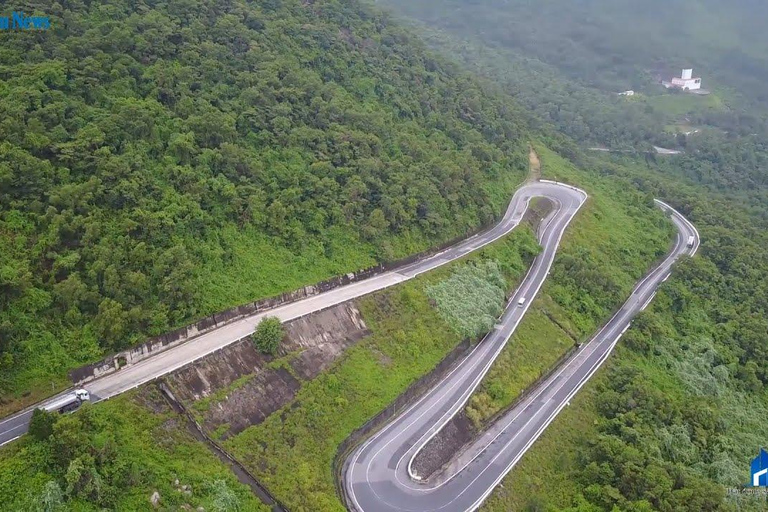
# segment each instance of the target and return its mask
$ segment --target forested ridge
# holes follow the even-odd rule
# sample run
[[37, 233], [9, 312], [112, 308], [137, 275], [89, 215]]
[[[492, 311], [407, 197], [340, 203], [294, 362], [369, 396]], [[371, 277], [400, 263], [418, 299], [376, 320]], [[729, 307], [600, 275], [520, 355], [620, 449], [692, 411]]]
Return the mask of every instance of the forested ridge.
[[[678, 148], [686, 153], [666, 169], [716, 190], [731, 189], [749, 192], [764, 200], [766, 195], [753, 189], [768, 185], [766, 142], [768, 138], [768, 98], [763, 85], [768, 78], [768, 64], [765, 59], [768, 38], [758, 26], [767, 15], [765, 3], [743, 0], [725, 3], [708, 0], [687, 0], [636, 2], [628, 0], [587, 0], [583, 2], [548, 0], [540, 2], [510, 1], [426, 0], [419, 2], [388, 0], [381, 2], [401, 15], [408, 15], [431, 45], [462, 61], [469, 68], [496, 81], [521, 104], [531, 110], [544, 125], [552, 125], [582, 146], [605, 146], [613, 149], [652, 152], [652, 145]], [[693, 67], [711, 96], [697, 96], [663, 88], [658, 81], [679, 75], [681, 67]], [[628, 99], [615, 94], [631, 88], [638, 94]]]
[[[493, 219], [525, 172], [525, 125], [513, 105], [423, 49], [415, 38], [391, 23], [388, 16], [352, 1], [301, 2], [289, 0], [262, 2], [197, 0], [90, 2], [73, 0], [57, 3], [25, 1], [25, 11], [51, 17], [51, 31], [5, 33], [0, 51], [0, 266], [0, 387], [3, 395], [59, 383], [68, 368], [225, 307], [420, 250]], [[248, 282], [253, 266], [261, 272]]]
[[[765, 59], [767, 44], [760, 23], [765, 6], [755, 0], [644, 2], [389, 0], [434, 25], [424, 34], [432, 44], [504, 87], [507, 96], [423, 48], [418, 39], [376, 8], [352, 1], [198, 0], [51, 3], [31, 0], [23, 5], [25, 12], [51, 16], [51, 31], [2, 33], [0, 64], [0, 408], [29, 389], [40, 395], [63, 383], [66, 369], [227, 306], [410, 253], [465, 232], [497, 214], [524, 173], [531, 134], [575, 165], [541, 148], [543, 175], [585, 186], [592, 196], [588, 207], [569, 230], [544, 295], [471, 404], [477, 416], [489, 416], [510, 401], [571, 343], [594, 332], [661, 250], [668, 227], [651, 207], [653, 196], [670, 201], [696, 224], [704, 241], [697, 257], [680, 263], [647, 310], [638, 316], [605, 367], [571, 402], [484, 505], [486, 510], [691, 510], [766, 510], [766, 499], [725, 493], [748, 482], [748, 463], [768, 436], [768, 279], [768, 197], [766, 137]], [[185, 425], [146, 389], [59, 419], [50, 436], [27, 437], [0, 450], [0, 495], [11, 508], [144, 509], [153, 490], [161, 490], [163, 506], [204, 505], [207, 509], [256, 508], [255, 498], [185, 432]], [[299, 391], [299, 399], [226, 445], [279, 497], [298, 510], [339, 510], [330, 464], [340, 442], [450, 351], [460, 338], [441, 318], [417, 282], [365, 299], [363, 314], [376, 333]], [[707, 100], [658, 90], [652, 73], [676, 73], [681, 59], [700, 70], [715, 94]], [[535, 250], [525, 230], [469, 258], [494, 258], [518, 275]], [[598, 157], [581, 150], [592, 143], [640, 152]], [[686, 153], [668, 159], [645, 154], [652, 144], [675, 145]], [[634, 101], [616, 97], [615, 91], [632, 87], [641, 93]], [[195, 490], [188, 498], [174, 483], [178, 477]], [[445, 269], [421, 278], [433, 282], [449, 275]], [[702, 127], [691, 137], [678, 132]]]

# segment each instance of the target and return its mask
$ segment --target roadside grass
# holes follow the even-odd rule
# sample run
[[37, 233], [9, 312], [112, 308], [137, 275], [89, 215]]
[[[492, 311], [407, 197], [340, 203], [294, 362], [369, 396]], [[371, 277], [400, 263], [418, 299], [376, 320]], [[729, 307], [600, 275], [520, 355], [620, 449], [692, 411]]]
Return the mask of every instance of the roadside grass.
[[[223, 480], [234, 495], [242, 510], [265, 511], [270, 510], [260, 502], [204, 444], [196, 440], [186, 428], [186, 418], [173, 412], [154, 387], [143, 387], [97, 405], [84, 405], [87, 409], [59, 419], [59, 423], [66, 422], [69, 428], [61, 434], [66, 440], [66, 453], [58, 449], [56, 443], [36, 441], [27, 436], [0, 451], [0, 493], [3, 510], [44, 510], [41, 498], [45, 484], [54, 479], [65, 492], [75, 462], [67, 462], [69, 452], [83, 452], [76, 458], [86, 464], [95, 464], [100, 477], [96, 486], [106, 508], [127, 511], [152, 509], [150, 498], [153, 492], [159, 491], [162, 510], [180, 510], [184, 504], [214, 511], [213, 503], [216, 498], [214, 484], [218, 480]], [[83, 499], [75, 492], [65, 502], [66, 510], [93, 511], [105, 509]], [[187, 496], [175, 485], [175, 479], [191, 488], [191, 495]]]
[[558, 255], [552, 269], [552, 279], [545, 284], [544, 290], [554, 301], [567, 310], [569, 318], [581, 337], [592, 335], [597, 326], [608, 319], [607, 315], [626, 299], [636, 282], [659, 260], [667, 253], [673, 242], [675, 231], [673, 225], [653, 202], [653, 198], [599, 173], [582, 171], [555, 153], [542, 147], [539, 151], [544, 177], [577, 184], [590, 195], [579, 216], [563, 237], [563, 244], [573, 248]]
[[579, 442], [596, 436], [595, 388], [598, 379], [603, 378], [604, 372], [602, 368], [596, 375], [571, 401], [545, 431], [479, 509], [486, 512], [563, 510], [573, 505], [580, 488], [579, 483], [574, 480], [573, 475], [578, 471]]
[[[370, 267], [378, 261], [390, 261], [421, 252], [442, 242], [462, 236], [469, 230], [469, 219], [463, 219], [464, 224], [448, 225], [432, 236], [413, 230], [389, 236], [376, 245], [362, 239], [352, 228], [341, 224], [327, 228], [320, 237], [309, 238], [299, 247], [290, 247], [252, 227], [242, 228], [231, 222], [208, 234], [208, 239], [190, 238], [178, 241], [194, 254], [195, 265], [191, 277], [195, 294], [188, 308], [192, 315], [173, 325], [162, 324], [148, 326], [145, 334], [133, 334], [119, 344], [125, 348], [141, 343], [148, 338], [188, 324], [208, 315], [231, 307], [296, 289], [336, 276]], [[17, 325], [28, 324], [30, 335], [25, 358], [0, 372], [0, 417], [13, 413], [53, 395], [71, 385], [66, 371], [100, 359], [106, 355], [91, 325], [76, 327], [58, 319], [52, 322], [20, 313], [15, 316]], [[498, 215], [504, 211], [515, 189], [524, 181], [527, 170], [527, 157], [522, 148], [509, 165], [496, 163], [488, 165], [487, 180], [479, 184], [488, 194], [487, 213]], [[166, 314], [160, 311], [158, 318]]]
[[372, 266], [376, 263], [372, 249], [343, 228], [335, 228], [328, 235], [327, 246], [317, 243], [306, 246], [297, 252], [278, 245], [253, 228], [241, 230], [231, 226], [217, 234], [218, 238], [202, 245], [204, 265], [198, 269], [197, 284], [200, 288], [200, 309], [205, 312], [214, 312], [261, 298], [275, 295], [321, 281], [330, 277]]
[[556, 324], [544, 314], [544, 304], [552, 301], [548, 297], [542, 296], [534, 302], [513, 336], [492, 366], [480, 387], [472, 396], [466, 408], [466, 414], [478, 430], [484, 422], [514, 400], [554, 364], [562, 354], [574, 345], [574, 341]]
[[[279, 245], [253, 228], [239, 229], [232, 225], [216, 233], [216, 238], [194, 244], [201, 252], [201, 260], [205, 263], [196, 270], [196, 285], [199, 289], [199, 310], [201, 316], [261, 298], [275, 295], [339, 275], [373, 266], [380, 260], [394, 260], [424, 251], [440, 242], [413, 231], [392, 236], [376, 247], [342, 226], [329, 228], [322, 241], [315, 240], [295, 250]], [[498, 172], [483, 187], [490, 200], [489, 208], [497, 215], [502, 214], [516, 189], [524, 179], [525, 173]], [[457, 227], [446, 227], [440, 238], [446, 240], [462, 236], [465, 232]]]
[[505, 263], [501, 268], [510, 289], [518, 282], [537, 248], [530, 228], [522, 227], [485, 249], [390, 289], [359, 299], [359, 307], [372, 334], [348, 350], [332, 368], [313, 380], [304, 383], [293, 403], [272, 415], [264, 423], [249, 428], [224, 442], [227, 449], [257, 475], [260, 480], [293, 511], [313, 511], [344, 510], [335, 489], [332, 461], [341, 442], [398, 396], [414, 381], [437, 365], [461, 340], [457, 332], [442, 320], [426, 294], [425, 288], [450, 277], [454, 271], [470, 262], [497, 260]]
[[336, 495], [331, 465], [338, 446], [347, 436], [390, 402], [417, 378], [430, 370], [460, 341], [459, 336], [444, 324], [430, 307], [425, 296], [416, 283], [408, 283], [399, 288], [362, 300], [359, 308], [374, 334], [363, 342], [347, 350], [342, 359], [334, 368], [302, 386], [293, 405], [273, 414], [262, 424], [252, 427], [224, 442], [227, 449], [257, 475], [259, 479], [293, 511], [345, 510]]

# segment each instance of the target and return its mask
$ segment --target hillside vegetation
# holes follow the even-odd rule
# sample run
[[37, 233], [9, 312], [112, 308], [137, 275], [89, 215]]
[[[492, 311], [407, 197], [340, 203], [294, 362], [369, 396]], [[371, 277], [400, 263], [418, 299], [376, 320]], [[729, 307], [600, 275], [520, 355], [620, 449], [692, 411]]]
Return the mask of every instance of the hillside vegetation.
[[198, 441], [190, 434], [185, 416], [173, 412], [153, 384], [94, 406], [87, 405], [76, 414], [54, 418], [53, 433], [45, 439], [37, 440], [31, 435], [0, 450], [0, 494], [3, 510], [59, 512], [66, 511], [92, 512], [108, 510], [141, 511], [153, 509], [150, 499], [157, 491], [159, 510], [191, 510], [202, 505], [206, 510], [219, 512], [241, 510], [265, 512], [270, 508], [261, 503], [248, 487], [239, 483], [229, 468], [220, 462], [204, 443]]
[[[739, 90], [740, 95], [756, 103], [768, 101], [765, 90], [756, 86], [768, 77], [767, 56], [761, 51], [768, 43], [768, 36], [760, 27], [768, 12], [765, 4], [751, 0], [737, 0], [724, 4], [715, 0], [650, 0], [640, 3], [629, 0], [586, 0], [576, 3], [565, 0], [544, 0], [537, 2], [518, 0], [428, 0], [410, 3], [400, 0], [386, 0], [412, 16], [455, 32], [481, 38], [490, 47], [515, 48], [522, 53], [558, 68], [568, 76], [585, 84], [607, 90], [635, 89], [646, 84], [651, 73], [677, 70], [687, 63], [692, 67], [706, 67], [706, 75]], [[472, 31], [482, 25], [483, 31]]]
[[[546, 132], [551, 125], [582, 146], [599, 146], [650, 153], [647, 158], [653, 159], [652, 144], [684, 150], [686, 154], [670, 159], [664, 170], [717, 190], [733, 189], [765, 202], [768, 185], [768, 96], [763, 85], [768, 78], [766, 55], [768, 36], [754, 25], [766, 18], [766, 5], [752, 0], [738, 0], [726, 3], [709, 0], [689, 0], [634, 2], [627, 0], [546, 1], [532, 2], [520, 0], [476, 2], [468, 0], [383, 0], [383, 4], [409, 18], [432, 46], [462, 61], [466, 67], [497, 82], [535, 114]], [[663, 89], [657, 79], [677, 76], [681, 67], [693, 67], [713, 96], [696, 96]], [[620, 97], [616, 93], [630, 88], [640, 94], [630, 98]], [[701, 130], [687, 137], [683, 133], [695, 129]], [[569, 149], [568, 158], [575, 158], [575, 152]]]
[[[748, 482], [749, 462], [768, 437], [768, 279], [768, 140], [765, 80], [765, 6], [753, 0], [585, 1], [385, 0], [433, 26], [424, 32], [430, 42], [500, 84], [509, 96], [438, 58], [379, 10], [352, 0], [188, 0], [55, 3], [27, 0], [23, 8], [51, 16], [51, 31], [3, 33], [0, 60], [0, 411], [15, 408], [63, 385], [67, 369], [222, 308], [417, 251], [489, 221], [499, 213], [526, 172], [529, 139], [540, 140], [542, 174], [586, 187], [591, 197], [568, 230], [541, 296], [471, 402], [468, 414], [478, 425], [506, 406], [575, 341], [588, 337], [625, 298], [632, 285], [667, 248], [671, 230], [651, 199], [667, 199], [698, 225], [703, 241], [698, 257], [680, 262], [647, 311], [638, 316], [607, 364], [553, 423], [484, 505], [485, 510], [661, 511], [766, 510], [768, 500], [727, 492]], [[301, 386], [295, 401], [261, 423], [225, 440], [225, 445], [293, 511], [342, 510], [331, 465], [339, 444], [450, 352], [465, 334], [480, 332], [487, 321], [462, 326], [466, 296], [492, 317], [503, 289], [512, 290], [537, 250], [532, 231], [522, 228], [474, 255], [359, 301], [371, 335], [346, 351], [331, 368]], [[204, 506], [206, 510], [259, 509], [254, 496], [185, 431], [181, 420], [144, 389], [59, 419], [47, 439], [25, 438], [0, 449], [0, 501], [8, 509], [146, 510], [152, 491], [159, 490], [165, 507]], [[713, 99], [678, 101], [655, 87], [653, 73], [675, 73], [682, 60], [712, 79]], [[594, 144], [644, 152], [654, 143], [679, 146], [686, 154], [663, 159], [644, 154], [589, 155], [578, 148]], [[704, 125], [701, 135], [673, 136], [669, 126]], [[613, 92], [632, 87], [643, 94], [634, 100], [618, 99]], [[533, 111], [531, 127], [515, 105], [515, 99]], [[191, 497], [179, 492], [174, 479], [193, 486]], [[465, 282], [482, 283], [479, 296]]]
[[193, 0], [53, 3], [31, 0], [24, 7], [51, 17], [51, 31], [6, 33], [0, 53], [0, 353], [0, 400], [18, 399], [23, 391], [35, 391], [25, 402], [64, 384], [65, 370], [220, 309], [421, 250], [495, 218], [525, 173], [526, 132], [511, 104], [422, 49], [419, 42], [380, 13], [352, 2], [291, 0], [264, 2]]
[[535, 302], [465, 408], [465, 412], [478, 430], [497, 414], [506, 408], [577, 343], [586, 342], [629, 296], [632, 289], [654, 262], [666, 255], [674, 236], [674, 229], [662, 212], [653, 206], [651, 197], [636, 191], [618, 194], [618, 184], [586, 174], [547, 148], [539, 148], [544, 177], [569, 182], [577, 182], [590, 194], [590, 198], [563, 237], [563, 248], [553, 264], [550, 277], [544, 285], [542, 294]]
[[[460, 58], [464, 64], [501, 84], [536, 114], [551, 146], [586, 171], [574, 180], [618, 181], [676, 205], [698, 226], [704, 242], [696, 259], [681, 263], [647, 311], [637, 318], [608, 364], [550, 427], [485, 505], [485, 510], [766, 510], [766, 498], [728, 492], [749, 482], [749, 463], [768, 435], [759, 421], [767, 412], [765, 361], [768, 344], [765, 240], [768, 190], [765, 87], [755, 86], [765, 79], [766, 31], [748, 29], [765, 13], [765, 5], [746, 0], [723, 4], [706, 0], [634, 3], [623, 1], [470, 2], [462, 0], [411, 2], [388, 0], [387, 4], [413, 17], [432, 45]], [[478, 397], [477, 418], [487, 417], [519, 389], [518, 383], [531, 366], [518, 367], [509, 357], [500, 360]], [[670, 75], [686, 64], [695, 67], [716, 99], [665, 93], [655, 83], [655, 74]], [[602, 157], [586, 156], [576, 145], [648, 149], [649, 143], [676, 145], [686, 153], [665, 159], [627, 153]], [[690, 136], [670, 137], [670, 120], [676, 129], [702, 128]], [[641, 94], [626, 100], [613, 93], [630, 87]], [[547, 128], [550, 123], [572, 140]]]
[[[226, 440], [225, 445], [293, 511], [344, 510], [335, 490], [332, 462], [342, 441], [404, 391], [411, 382], [434, 367], [460, 340], [458, 334], [469, 327], [454, 322], [451, 312], [471, 305], [430, 300], [430, 291], [443, 290], [452, 299], [468, 295], [461, 282], [484, 274], [483, 297], [471, 297], [472, 302], [492, 305], [497, 281], [493, 267], [500, 268], [505, 278], [504, 289], [511, 292], [524, 273], [532, 255], [530, 230], [518, 231], [459, 262], [361, 300], [360, 310], [373, 335], [346, 352], [331, 369], [303, 385], [294, 401], [262, 422]], [[480, 397], [490, 395], [495, 402], [489, 405], [473, 398], [472, 408], [502, 407], [510, 396], [535, 380], [574, 340], [569, 337], [541, 340], [541, 334], [559, 333], [562, 325], [572, 325], [575, 332], [590, 332], [610, 311], [624, 301], [631, 285], [671, 243], [669, 224], [644, 194], [607, 182], [588, 189], [591, 195], [585, 211], [579, 213], [565, 235], [550, 276], [542, 290], [542, 300], [532, 304], [533, 323], [527, 318], [505, 352], [501, 371], [493, 369], [494, 389], [483, 388]], [[581, 175], [542, 147], [542, 171], [546, 176], [568, 179]], [[565, 306], [549, 307], [556, 300]], [[583, 266], [574, 262], [585, 259]]]
[[404, 283], [359, 299], [358, 306], [371, 334], [349, 349], [328, 369], [313, 380], [304, 383], [293, 401], [261, 422], [224, 441], [225, 447], [248, 467], [266, 487], [292, 511], [317, 512], [340, 511], [345, 509], [336, 491], [336, 477], [332, 465], [340, 443], [399, 396], [411, 383], [431, 370], [463, 340], [457, 329], [443, 319], [428, 297], [427, 290], [461, 276], [494, 267], [502, 271], [504, 289], [511, 289], [522, 277], [539, 248], [531, 229], [522, 227], [478, 252]]
[[766, 354], [768, 326], [764, 314], [768, 305], [765, 275], [768, 271], [765, 212], [678, 183], [640, 166], [621, 166], [603, 162], [603, 174], [669, 198], [684, 211], [700, 230], [703, 242], [699, 253], [694, 259], [682, 261], [646, 311], [638, 316], [607, 364], [559, 416], [484, 506], [486, 511], [527, 510], [731, 510], [766, 510], [766, 497], [727, 492], [749, 484], [749, 464], [768, 435], [763, 419], [768, 413]]

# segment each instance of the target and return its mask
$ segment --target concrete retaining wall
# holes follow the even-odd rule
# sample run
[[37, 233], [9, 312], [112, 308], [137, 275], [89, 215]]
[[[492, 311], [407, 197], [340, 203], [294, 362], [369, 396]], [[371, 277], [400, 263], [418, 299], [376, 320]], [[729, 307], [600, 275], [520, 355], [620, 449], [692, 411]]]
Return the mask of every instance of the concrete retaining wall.
[[297, 290], [232, 308], [206, 317], [192, 324], [156, 337], [130, 349], [111, 355], [99, 361], [70, 371], [69, 376], [74, 384], [82, 384], [117, 371], [122, 367], [131, 365], [229, 323], [273, 308], [364, 279], [385, 271], [388, 267], [384, 265], [378, 265], [361, 271], [336, 277], [317, 284], [303, 287]]

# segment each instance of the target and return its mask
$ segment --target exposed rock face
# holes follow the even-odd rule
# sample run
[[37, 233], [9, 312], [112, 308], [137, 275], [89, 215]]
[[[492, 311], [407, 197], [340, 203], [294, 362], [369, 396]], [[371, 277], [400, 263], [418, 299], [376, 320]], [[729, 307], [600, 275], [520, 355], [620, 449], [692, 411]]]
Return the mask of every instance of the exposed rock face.
[[[202, 410], [203, 426], [210, 432], [216, 432], [223, 438], [239, 433], [249, 426], [262, 422], [268, 416], [293, 400], [303, 381], [312, 379], [326, 369], [350, 346], [369, 333], [353, 301], [332, 307], [284, 324], [286, 335], [277, 357], [286, 357], [287, 365], [269, 365], [275, 358], [260, 353], [248, 337], [231, 345], [171, 374], [167, 379], [177, 398], [189, 405], [209, 397], [210, 403], [196, 410]], [[226, 425], [226, 431], [219, 431], [222, 425]]]

